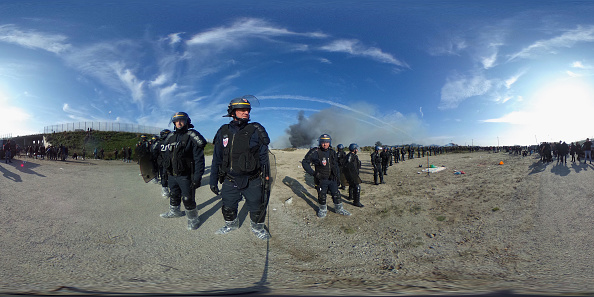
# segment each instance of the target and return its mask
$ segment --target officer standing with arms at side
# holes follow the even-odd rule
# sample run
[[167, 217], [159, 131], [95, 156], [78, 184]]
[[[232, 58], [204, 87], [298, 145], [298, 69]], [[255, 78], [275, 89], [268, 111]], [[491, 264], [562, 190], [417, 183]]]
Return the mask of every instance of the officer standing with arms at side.
[[169, 189], [170, 207], [168, 212], [161, 214], [162, 218], [171, 218], [180, 217], [184, 214], [180, 209], [180, 204], [183, 202], [188, 220], [188, 230], [194, 230], [198, 228], [200, 222], [195, 197], [195, 191], [201, 184], [202, 176], [205, 170], [204, 149], [207, 142], [201, 134], [195, 130], [187, 113], [183, 112], [177, 112], [172, 117], [171, 121], [174, 125], [174, 132], [168, 134], [164, 142], [165, 148], [165, 157], [163, 160], [163, 165], [168, 174], [168, 183]]
[[158, 169], [159, 174], [160, 172], [162, 191], [162, 197], [169, 197], [168, 178], [168, 174], [166, 168], [164, 168], [164, 160], [166, 156], [166, 148], [165, 141], [167, 137], [171, 132], [169, 129], [165, 129], [160, 132], [160, 137], [156, 144], [155, 151]]
[[381, 160], [381, 169], [383, 173], [383, 175], [387, 175], [387, 171], [389, 163], [390, 157], [390, 155], [388, 151], [388, 147], [386, 145], [386, 148], [385, 146], [380, 154]]
[[[331, 137], [327, 134], [322, 134], [318, 140], [319, 146], [310, 149], [302, 161], [302, 166], [307, 173], [314, 177], [314, 181], [318, 195], [319, 208], [317, 216], [323, 219], [327, 213], [326, 195], [329, 190], [331, 194], [336, 213], [347, 216], [352, 214], [343, 208], [338, 188], [338, 178], [340, 178], [340, 172], [336, 152], [330, 147], [331, 143]], [[311, 163], [315, 166], [315, 170], [311, 167]]]
[[344, 190], [346, 187], [346, 183], [347, 181], [345, 177], [342, 169], [346, 163], [346, 154], [344, 151], [344, 147], [342, 144], [338, 144], [337, 147], [337, 151], [338, 165], [340, 169], [340, 185], [339, 189]]
[[353, 201], [353, 205], [359, 207], [365, 206], [360, 203], [360, 194], [361, 190], [360, 185], [362, 182], [359, 176], [359, 171], [361, 167], [361, 162], [357, 156], [358, 150], [358, 145], [355, 143], [351, 143], [349, 146], [349, 152], [346, 156], [346, 160], [344, 168], [345, 175], [348, 181], [349, 187], [349, 199]]
[[378, 174], [381, 183], [384, 183], [383, 178], [383, 171], [381, 167], [382, 165], [382, 159], [379, 151], [383, 149], [379, 146], [375, 146], [374, 151], [371, 155], [371, 163], [373, 167], [374, 173], [374, 183], [375, 185], [379, 185], [378, 180]]
[[223, 183], [220, 192], [222, 199], [222, 213], [226, 224], [214, 234], [226, 234], [239, 228], [238, 211], [238, 204], [244, 196], [249, 211], [251, 231], [260, 239], [265, 240], [271, 237], [264, 223], [267, 203], [266, 195], [270, 188], [270, 164], [268, 154], [268, 146], [270, 140], [264, 127], [256, 122], [249, 123], [252, 105], [248, 99], [257, 102], [255, 97], [250, 94], [234, 99], [229, 103], [226, 117], [232, 117], [232, 122], [222, 125], [217, 132], [213, 140], [214, 148], [210, 179], [210, 187], [212, 192], [219, 196], [218, 182]]

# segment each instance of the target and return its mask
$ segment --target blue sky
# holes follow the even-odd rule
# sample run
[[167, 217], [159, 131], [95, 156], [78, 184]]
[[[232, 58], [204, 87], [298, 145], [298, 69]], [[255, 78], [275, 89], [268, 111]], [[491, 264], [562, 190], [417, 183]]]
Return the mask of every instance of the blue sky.
[[84, 121], [112, 121], [168, 128], [171, 115], [179, 110], [187, 112], [198, 130], [209, 140], [228, 119], [223, 117], [230, 99], [248, 94], [256, 96], [260, 104], [252, 110], [252, 120], [264, 124], [276, 148], [290, 146], [289, 131], [304, 131], [310, 136], [331, 133], [334, 145], [356, 142], [360, 145], [416, 143], [423, 144], [499, 145], [533, 144], [537, 141], [574, 141], [594, 136], [594, 80], [594, 1], [195, 1], [0, 1], [0, 135], [21, 135], [43, 132], [43, 126]]

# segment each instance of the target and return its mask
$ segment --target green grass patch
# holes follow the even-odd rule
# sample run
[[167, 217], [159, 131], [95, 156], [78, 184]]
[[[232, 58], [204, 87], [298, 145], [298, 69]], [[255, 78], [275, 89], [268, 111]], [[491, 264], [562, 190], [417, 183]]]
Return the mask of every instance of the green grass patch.
[[[102, 131], [93, 131], [89, 136], [85, 130], [74, 132], [61, 132], [44, 134], [47, 142], [57, 147], [61, 144], [69, 148], [68, 154], [72, 155], [75, 151], [78, 155], [82, 155], [83, 148], [85, 150], [87, 158], [92, 157], [95, 148], [99, 150], [104, 149], [105, 159], [115, 159], [115, 151], [118, 150], [118, 160], [122, 155], [122, 148], [131, 147], [133, 152], [133, 159], [136, 159], [135, 148], [140, 139], [140, 135], [145, 135], [150, 139], [153, 135], [147, 134], [124, 132]], [[212, 144], [208, 143], [204, 150], [205, 155], [212, 155], [214, 148]]]
[[498, 211], [501, 209], [499, 207], [495, 207], [491, 210], [494, 212]]
[[437, 221], [445, 221], [446, 217], [444, 216], [439, 216], [435, 219], [437, 219]]

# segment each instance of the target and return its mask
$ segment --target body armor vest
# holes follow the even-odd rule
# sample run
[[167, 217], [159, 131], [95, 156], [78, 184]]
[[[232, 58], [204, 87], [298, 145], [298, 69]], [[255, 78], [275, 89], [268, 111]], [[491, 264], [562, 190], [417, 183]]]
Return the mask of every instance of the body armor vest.
[[328, 149], [327, 152], [329, 152], [327, 158], [325, 152], [320, 149], [317, 149], [319, 164], [315, 164], [315, 171], [320, 174], [321, 179], [330, 179], [330, 178], [333, 173], [336, 178], [337, 175], [335, 171], [334, 173], [333, 159], [334, 155], [332, 150]]
[[225, 173], [238, 173], [244, 175], [252, 175], [260, 168], [259, 153], [259, 145], [252, 148], [249, 147], [251, 138], [256, 129], [255, 125], [251, 124], [247, 124], [247, 125], [234, 134], [231, 133], [228, 124], [221, 128], [221, 132], [223, 144], [223, 158], [221, 166], [221, 171]]

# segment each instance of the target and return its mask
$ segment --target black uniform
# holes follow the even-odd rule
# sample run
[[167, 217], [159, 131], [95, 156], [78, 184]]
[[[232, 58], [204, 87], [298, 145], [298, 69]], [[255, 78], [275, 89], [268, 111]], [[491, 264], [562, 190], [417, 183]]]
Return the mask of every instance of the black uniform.
[[358, 157], [356, 153], [350, 152], [346, 157], [346, 163], [344, 167], [344, 171], [349, 185], [349, 199], [353, 201], [353, 205], [360, 207], [364, 207], [360, 202], [360, 192], [361, 190], [360, 185], [362, 181], [359, 176], [359, 172], [361, 167], [361, 162]]
[[163, 165], [169, 175], [168, 179], [168, 183], [170, 194], [170, 206], [179, 207], [182, 201], [186, 210], [192, 210], [196, 209], [195, 194], [195, 189], [201, 185], [202, 176], [205, 170], [204, 149], [207, 142], [204, 138], [197, 130], [185, 128], [176, 130], [168, 135], [164, 142], [165, 156], [163, 160]]
[[214, 146], [213, 159], [211, 167], [210, 183], [211, 189], [217, 186], [218, 181], [222, 182], [221, 194], [222, 198], [222, 213], [225, 221], [230, 222], [237, 218], [238, 204], [244, 196], [250, 214], [250, 218], [253, 223], [262, 224], [265, 220], [266, 209], [263, 199], [263, 183], [262, 176], [269, 176], [270, 165], [268, 155], [268, 146], [270, 140], [266, 131], [263, 126], [256, 122], [250, 123], [234, 120], [227, 124], [221, 126], [214, 137]]
[[383, 175], [387, 175], [387, 171], [390, 159], [390, 155], [387, 149], [388, 148], [384, 148], [382, 152], [380, 153], [381, 163], [381, 168]]
[[382, 165], [382, 160], [378, 149], [371, 154], [371, 163], [373, 167], [374, 173], [374, 184], [376, 185], [380, 184], [378, 182], [378, 174], [379, 176], [380, 183], [384, 183], [383, 178], [383, 171], [381, 167]]
[[346, 154], [343, 149], [339, 148], [337, 154], [338, 164], [340, 171], [340, 189], [345, 189], [347, 181], [347, 180], [344, 174], [343, 169], [346, 163]]
[[[333, 202], [337, 204], [341, 203], [338, 191], [338, 180], [340, 173], [336, 152], [331, 148], [324, 150], [318, 147], [313, 148], [307, 153], [302, 161], [302, 166], [307, 173], [314, 177], [314, 181], [318, 194], [318, 201], [320, 205], [326, 205], [326, 195], [329, 190], [331, 194]], [[311, 167], [313, 163], [314, 168]]]
[[165, 188], [169, 187], [168, 186], [168, 174], [166, 169], [164, 166], [164, 161], [166, 157], [166, 143], [165, 145], [166, 135], [164, 138], [160, 139], [156, 142], [154, 150], [153, 150], [158, 168], [157, 169], [160, 175], [161, 181], [161, 186]]

